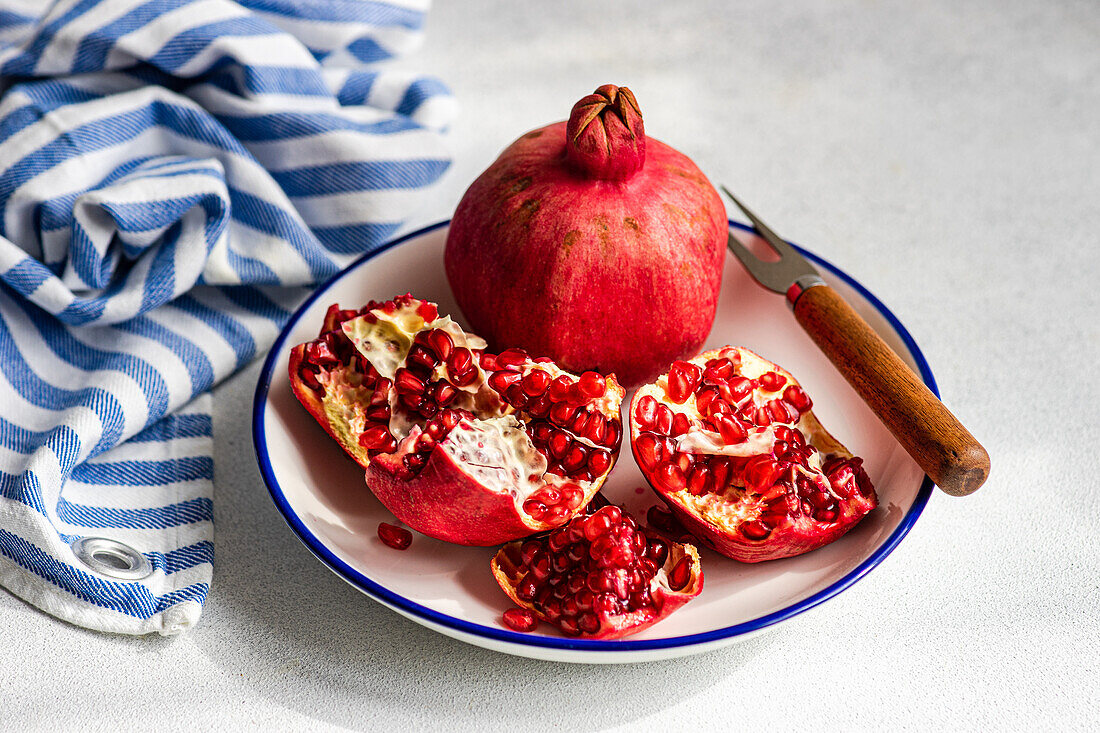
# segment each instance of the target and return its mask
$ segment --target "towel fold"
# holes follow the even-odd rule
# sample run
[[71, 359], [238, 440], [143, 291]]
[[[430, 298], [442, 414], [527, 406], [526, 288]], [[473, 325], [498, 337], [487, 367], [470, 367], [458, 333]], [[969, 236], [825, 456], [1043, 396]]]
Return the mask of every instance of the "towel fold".
[[426, 0], [67, 0], [50, 3], [0, 1], [0, 584], [48, 613], [89, 628], [124, 633], [177, 633], [196, 624], [211, 581], [213, 473], [209, 388], [263, 353], [304, 293], [360, 254], [382, 245], [413, 212], [424, 192], [450, 165], [440, 132], [454, 114], [453, 98], [438, 80], [388, 68], [385, 60], [414, 48], [421, 36]]

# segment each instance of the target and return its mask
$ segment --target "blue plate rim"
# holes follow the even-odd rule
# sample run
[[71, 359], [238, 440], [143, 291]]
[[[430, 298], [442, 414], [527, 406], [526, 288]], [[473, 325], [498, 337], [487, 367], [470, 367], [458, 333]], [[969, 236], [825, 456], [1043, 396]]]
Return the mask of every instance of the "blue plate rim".
[[[735, 625], [702, 633], [657, 639], [608, 641], [532, 635], [482, 625], [444, 614], [414, 602], [382, 586], [338, 558], [305, 525], [291, 507], [274, 473], [267, 450], [264, 418], [272, 375], [283, 354], [289, 333], [307, 309], [339, 280], [371, 259], [394, 247], [448, 225], [451, 221], [445, 220], [410, 232], [362, 255], [318, 287], [292, 314], [274, 342], [263, 364], [254, 397], [252, 420], [253, 442], [262, 479], [287, 524], [312, 553], [334, 572], [364, 593], [381, 602], [428, 621], [466, 634], [521, 646], [592, 652], [621, 652], [670, 649], [706, 644], [752, 633], [800, 614], [828, 600], [851, 586], [884, 560], [908, 533], [923, 511], [932, 492], [933, 482], [926, 475], [913, 503], [894, 532], [865, 560], [841, 579], [812, 595], [775, 612]], [[933, 393], [939, 396], [938, 387], [926, 359], [908, 330], [882, 302], [855, 279], [828, 261], [796, 244], [790, 244], [814, 263], [825, 268], [858, 292], [885, 318], [909, 350], [918, 367], [920, 377]], [[751, 233], [752, 227], [730, 220], [729, 226]]]

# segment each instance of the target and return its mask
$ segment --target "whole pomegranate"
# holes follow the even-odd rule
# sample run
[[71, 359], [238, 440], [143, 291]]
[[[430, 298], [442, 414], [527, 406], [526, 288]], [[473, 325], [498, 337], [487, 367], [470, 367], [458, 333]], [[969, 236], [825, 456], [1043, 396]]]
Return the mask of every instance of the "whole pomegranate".
[[647, 536], [632, 517], [616, 506], [604, 506], [589, 516], [577, 516], [566, 526], [527, 541], [510, 543], [497, 552], [491, 563], [492, 572], [505, 593], [529, 614], [505, 613], [505, 623], [519, 631], [530, 631], [535, 625], [530, 613], [560, 628], [566, 635], [606, 639], [618, 638], [638, 632], [665, 617], [701, 593], [704, 580], [696, 547]]
[[[508, 349], [496, 355], [485, 351], [485, 342], [438, 312], [435, 304], [405, 295], [383, 303], [372, 302], [357, 311], [330, 306], [318, 338], [295, 347], [290, 353], [289, 372], [293, 393], [314, 417], [366, 471], [366, 485], [401, 522], [431, 537], [466, 545], [491, 546], [563, 525], [584, 509], [599, 490], [617, 458], [622, 436], [620, 407], [624, 392], [614, 379], [590, 371], [578, 376], [563, 371], [548, 359], [533, 360], [521, 349]], [[399, 528], [381, 525], [378, 536], [390, 546], [408, 545]]]
[[875, 490], [861, 463], [826, 431], [811, 411], [812, 401], [790, 372], [744, 348], [729, 346], [703, 353], [688, 361], [676, 361], [666, 374], [637, 391], [631, 405], [630, 426], [633, 453], [645, 477], [688, 531], [724, 555], [745, 562], [756, 562], [802, 554], [837, 540], [877, 505]]
[[614, 373], [627, 388], [651, 379], [672, 360], [695, 353], [708, 335], [713, 322], [721, 280], [728, 226], [722, 201], [708, 180], [689, 158], [657, 140], [646, 137], [638, 104], [628, 88], [604, 85], [575, 104], [569, 119], [527, 133], [505, 149], [494, 163], [472, 183], [459, 204], [449, 230], [445, 254], [446, 273], [458, 303], [474, 330], [484, 335], [493, 347], [507, 344], [550, 356], [565, 369]]

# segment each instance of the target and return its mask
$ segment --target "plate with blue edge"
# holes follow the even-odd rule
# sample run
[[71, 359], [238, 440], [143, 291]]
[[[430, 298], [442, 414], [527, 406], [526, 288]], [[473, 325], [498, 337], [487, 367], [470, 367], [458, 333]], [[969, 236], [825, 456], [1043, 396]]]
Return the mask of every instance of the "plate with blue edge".
[[[423, 626], [475, 645], [514, 655], [563, 662], [592, 663], [644, 662], [695, 654], [736, 643], [773, 628], [843, 592], [881, 562], [901, 542], [921, 514], [933, 485], [786, 311], [785, 301], [759, 287], [729, 253], [715, 323], [704, 349], [733, 343], [749, 348], [792, 371], [814, 400], [814, 411], [834, 436], [862, 458], [879, 496], [879, 506], [837, 542], [802, 556], [746, 565], [701, 548], [704, 588], [699, 596], [656, 625], [619, 641], [568, 638], [546, 623], [531, 633], [515, 632], [501, 623], [502, 612], [512, 605], [492, 577], [488, 566], [495, 549], [452, 545], [415, 533], [410, 548], [400, 553], [378, 540], [378, 524], [396, 521], [366, 488], [361, 470], [299, 404], [291, 391], [286, 368], [291, 347], [314, 338], [330, 303], [357, 308], [370, 299], [383, 300], [404, 292], [437, 302], [441, 311], [462, 322], [441, 264], [448, 223], [442, 222], [401, 237], [357, 260], [320, 287], [289, 319], [263, 365], [253, 404], [253, 440], [262, 478], [289, 527], [323, 564], [366, 595]], [[886, 306], [848, 274], [802, 247], [798, 248], [937, 395], [931, 370], [910, 334]], [[626, 444], [603, 490], [604, 496], [640, 517], [658, 500], [636, 467]], [[731, 222], [741, 239], [753, 236], [747, 227]]]

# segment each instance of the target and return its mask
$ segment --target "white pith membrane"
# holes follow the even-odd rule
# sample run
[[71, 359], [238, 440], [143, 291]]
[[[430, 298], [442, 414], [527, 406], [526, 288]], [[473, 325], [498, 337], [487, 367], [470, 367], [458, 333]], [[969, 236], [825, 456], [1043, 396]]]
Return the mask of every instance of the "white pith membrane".
[[[823, 489], [837, 501], [839, 517], [845, 500], [835, 492], [821, 466], [832, 457], [852, 458], [853, 454], [828, 433], [810, 410], [801, 414], [796, 422], [773, 423], [763, 427], [750, 427], [745, 442], [727, 445], [718, 432], [701, 428], [693, 424], [686, 434], [676, 437], [657, 435], [671, 440], [674, 451], [697, 454], [743, 457], [772, 453], [776, 442], [776, 427], [781, 426], [798, 429], [804, 435], [806, 444], [818, 450], [807, 459], [808, 467], [792, 464], [776, 481], [787, 479], [794, 486], [795, 474], [803, 475]], [[696, 496], [686, 489], [666, 494], [672, 499], [706, 521], [732, 532], [744, 522], [756, 520], [768, 506], [762, 494], [748, 490], [739, 476], [734, 475], [729, 486]], [[752, 400], [759, 407], [780, 396], [789, 386], [802, 386], [788, 371], [746, 349], [734, 348], [722, 349], [719, 356], [705, 354], [686, 360], [704, 370], [708, 360], [725, 356], [734, 350], [739, 353], [741, 362], [735, 373], [753, 380], [772, 370], [787, 380], [775, 391], [767, 391], [760, 387], [755, 387], [737, 407], [742, 408], [746, 401]], [[668, 378], [667, 372], [654, 383], [640, 387], [632, 405], [647, 394], [673, 411], [673, 415], [681, 413], [702, 424], [705, 420], [696, 405], [696, 395], [692, 394], [681, 404], [675, 403], [667, 394]]]
[[[466, 332], [448, 316], [441, 316], [428, 323], [417, 310], [424, 301], [413, 299], [411, 303], [400, 305], [390, 313], [379, 308], [370, 311], [373, 319], [361, 315], [343, 322], [340, 327], [357, 351], [370, 363], [382, 378], [394, 380], [398, 369], [403, 367], [418, 331], [444, 330], [453, 340], [455, 348], [465, 348], [474, 352], [473, 363], [478, 377], [465, 386], [456, 385], [450, 380], [445, 360], [438, 363], [426, 382], [444, 380], [458, 391], [458, 396], [446, 408], [468, 410], [478, 417], [462, 419], [438, 445], [470, 476], [488, 489], [512, 497], [518, 515], [527, 516], [522, 504], [543, 487], [559, 488], [567, 484], [579, 486], [587, 499], [600, 477], [593, 481], [561, 476], [547, 471], [547, 459], [534, 444], [515, 412], [488, 383], [488, 374], [480, 365], [477, 353], [487, 348], [486, 341]], [[398, 393], [392, 388], [389, 395], [390, 418], [388, 428], [399, 444], [398, 454], [410, 453], [427, 420], [420, 416], [411, 417], [399, 402]], [[348, 398], [348, 403], [330, 408], [325, 400], [326, 413], [339, 415], [351, 430], [362, 431], [367, 424], [364, 415], [372, 390], [362, 387], [343, 389], [338, 377], [328, 381], [338, 387], [339, 403]], [[620, 395], [609, 388], [601, 398], [584, 404], [598, 407], [604, 416], [619, 414]], [[551, 380], [564, 374], [573, 382], [577, 377], [549, 362], [532, 362], [520, 366], [520, 375], [538, 369], [548, 372]], [[609, 450], [565, 428], [574, 440], [602, 450]], [[349, 381], [362, 381], [355, 374]]]
[[351, 436], [360, 433], [368, 426], [365, 414], [373, 389], [363, 385], [363, 375], [348, 369], [322, 370], [317, 375], [317, 380], [325, 388], [325, 396], [322, 400], [323, 409], [330, 424], [339, 436], [341, 441], [357, 450], [362, 450]]

